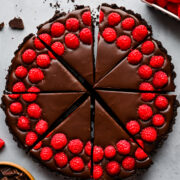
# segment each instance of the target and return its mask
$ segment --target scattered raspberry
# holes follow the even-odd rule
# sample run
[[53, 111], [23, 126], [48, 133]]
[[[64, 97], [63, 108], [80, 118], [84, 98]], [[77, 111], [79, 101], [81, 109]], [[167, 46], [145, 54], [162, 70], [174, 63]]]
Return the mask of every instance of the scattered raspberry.
[[10, 111], [14, 114], [18, 114], [22, 112], [23, 108], [21, 103], [19, 102], [13, 102], [10, 106]]
[[154, 43], [151, 41], [147, 41], [143, 43], [141, 47], [141, 49], [142, 53], [147, 55], [152, 53], [154, 51], [155, 47]]
[[167, 108], [168, 104], [168, 99], [165, 97], [161, 95], [160, 95], [156, 98], [155, 102], [155, 106], [159, 108], [161, 110], [163, 110]]
[[68, 18], [70, 19], [66, 20], [66, 29], [73, 32], [77, 31], [79, 28], [79, 23], [78, 19], [74, 18]]
[[86, 144], [84, 150], [85, 148], [85, 153], [89, 156], [91, 156], [91, 142], [89, 140]]
[[36, 61], [37, 65], [42, 68], [45, 68], [49, 66], [50, 62], [50, 57], [46, 54], [41, 54], [37, 56]]
[[104, 151], [105, 157], [109, 159], [113, 158], [116, 154], [116, 148], [115, 150], [114, 146], [107, 146]]
[[140, 25], [136, 27], [135, 27], [132, 33], [134, 40], [138, 41], [139, 42], [143, 40], [148, 34], [148, 30], [146, 26], [144, 25]]
[[177, 4], [169, 2], [168, 2], [166, 7], [168, 11], [169, 11], [177, 15], [178, 13], [178, 8]]
[[50, 160], [53, 155], [53, 152], [51, 148], [49, 147], [44, 147], [41, 149], [40, 156], [43, 161], [47, 161]]
[[73, 154], [77, 154], [81, 153], [83, 149], [83, 145], [82, 141], [78, 139], [73, 139], [75, 140], [71, 140], [68, 145], [68, 147], [69, 151], [73, 153]]
[[119, 163], [115, 161], [113, 161], [109, 162], [106, 166], [106, 171], [107, 171], [109, 175], [113, 176], [117, 175], [120, 171], [120, 167]]
[[89, 11], [87, 11], [83, 13], [82, 16], [82, 20], [85, 25], [90, 26], [91, 26], [91, 12]]
[[93, 39], [92, 37], [92, 33], [90, 29], [86, 28], [83, 28], [80, 32], [79, 37], [80, 35], [80, 39], [83, 43], [87, 44], [91, 44]]
[[104, 19], [104, 15], [103, 11], [100, 10], [99, 19], [99, 23], [101, 23]]
[[126, 140], [120, 140], [116, 145], [118, 152], [122, 155], [126, 155], [130, 153], [131, 147], [130, 143]]
[[143, 55], [142, 54], [139, 50], [134, 50], [130, 52], [127, 58], [127, 59], [130, 64], [134, 64], [134, 65], [139, 63], [142, 59]]
[[33, 103], [29, 105], [27, 109], [28, 114], [31, 118], [35, 118], [36, 119], [40, 118], [42, 110], [40, 109], [42, 108], [38, 107], [40, 106], [34, 103]]
[[40, 69], [36, 68], [32, 68], [32, 70], [31, 68], [28, 74], [29, 80], [33, 83], [37, 83], [44, 79], [44, 75], [42, 71]]
[[40, 149], [42, 145], [42, 141], [39, 142], [35, 145], [33, 149], [36, 150]]
[[24, 130], [29, 130], [30, 128], [30, 122], [28, 118], [24, 116], [22, 116], [18, 118], [18, 120], [17, 125], [19, 129]]
[[142, 150], [144, 149], [138, 148], [137, 149], [135, 153], [135, 157], [139, 160], [144, 160], [149, 156]]
[[144, 82], [140, 84], [139, 89], [139, 90], [144, 91], [154, 91], [154, 90], [153, 86], [149, 83], [148, 82]]
[[150, 61], [150, 65], [154, 68], [161, 68], [163, 66], [164, 62], [164, 57], [162, 56], [153, 56]]
[[69, 33], [65, 36], [65, 43], [67, 46], [68, 47], [72, 49], [75, 49], [79, 47], [79, 39], [78, 38], [75, 34]]
[[65, 30], [65, 28], [63, 24], [59, 22], [56, 22], [52, 24], [51, 29], [51, 35], [55, 37], [58, 37], [64, 34]]
[[122, 21], [122, 28], [125, 30], [132, 30], [132, 29], [135, 25], [135, 20], [131, 17], [129, 17], [125, 19]]
[[65, 134], [61, 133], [58, 133], [54, 135], [51, 140], [51, 145], [54, 149], [58, 150], [61, 149], [66, 146], [67, 142], [67, 138], [66, 138]]
[[25, 139], [25, 142], [27, 146], [31, 146], [35, 143], [38, 138], [36, 134], [37, 133], [32, 132], [28, 132]]
[[157, 138], [157, 133], [155, 129], [156, 128], [150, 127], [146, 127], [148, 128], [144, 128], [141, 132], [141, 138], [146, 141], [149, 142], [154, 142]]
[[10, 97], [12, 99], [16, 99], [20, 97], [20, 95], [18, 94], [9, 94], [8, 97]]
[[3, 148], [5, 144], [4, 139], [3, 141], [0, 137], [0, 149], [2, 149]]
[[149, 102], [147, 101], [152, 101], [155, 97], [155, 93], [142, 93], [141, 95], [141, 99], [144, 101]]
[[142, 148], [144, 149], [144, 142], [140, 139], [136, 139], [137, 142], [141, 147]]
[[66, 166], [68, 162], [68, 157], [64, 154], [66, 153], [60, 152], [58, 153], [54, 156], [54, 159], [57, 165], [61, 168], [62, 168]]
[[29, 92], [33, 93], [37, 93], [40, 92], [40, 89], [34, 86], [33, 86], [29, 88], [28, 91]]
[[22, 59], [24, 63], [29, 64], [31, 63], [35, 60], [36, 56], [36, 52], [35, 51], [31, 49], [27, 49], [27, 51], [26, 49], [22, 55]]
[[158, 126], [158, 127], [163, 125], [165, 123], [165, 119], [161, 114], [157, 114], [153, 116], [152, 122], [154, 126]]
[[64, 45], [60, 42], [54, 42], [51, 46], [52, 49], [57, 55], [62, 56], [64, 53]]
[[51, 43], [51, 39], [52, 40], [50, 35], [46, 33], [42, 33], [44, 34], [40, 34], [39, 37], [42, 41], [48, 45], [52, 44]]
[[167, 0], [156, 0], [156, 3], [163, 8], [165, 8], [167, 4]]
[[127, 157], [122, 161], [122, 165], [125, 170], [129, 170], [129, 171], [134, 169], [135, 167], [135, 159], [131, 157]]
[[129, 121], [126, 125], [127, 130], [133, 135], [137, 134], [140, 130], [140, 126], [138, 122], [134, 120], [130, 120], [132, 121]]
[[101, 166], [99, 165], [94, 165], [93, 174], [93, 179], [96, 179], [94, 180], [99, 179], [101, 178], [103, 174], [103, 170]]
[[119, 37], [118, 36], [116, 43], [117, 46], [122, 50], [126, 50], [130, 48], [131, 46], [131, 38], [129, 36], [123, 35]]
[[168, 82], [168, 77], [166, 73], [162, 71], [159, 71], [154, 74], [153, 83], [156, 88], [161, 88], [167, 84]]
[[141, 65], [138, 70], [138, 72], [139, 76], [143, 79], [149, 79], [152, 75], [152, 71], [151, 67], [150, 67], [146, 65]]
[[79, 172], [83, 170], [84, 168], [84, 163], [82, 159], [83, 158], [77, 157], [75, 157], [71, 159], [70, 162], [70, 168], [75, 171]]
[[114, 26], [118, 25], [121, 20], [121, 16], [117, 13], [113, 12], [109, 14], [108, 17], [108, 23], [110, 26]]
[[31, 93], [26, 93], [28, 94], [23, 94], [22, 96], [23, 100], [27, 101], [28, 102], [32, 102], [36, 100], [37, 96], [37, 94]]
[[113, 28], [105, 28], [102, 34], [102, 35], [105, 40], [105, 41], [110, 42], [111, 42], [115, 41], [116, 37], [117, 37], [116, 32]]
[[19, 78], [25, 78], [26, 77], [28, 72], [26, 68], [23, 66], [18, 66], [16, 70], [15, 71], [15, 75]]
[[39, 123], [38, 121], [35, 127], [36, 132], [41, 135], [45, 133], [47, 131], [48, 127], [48, 123], [47, 122], [43, 120], [39, 120]]
[[13, 87], [13, 92], [25, 92], [26, 90], [24, 83], [20, 82], [18, 82], [14, 84]]
[[141, 105], [140, 105], [138, 109], [138, 114], [141, 119], [145, 121], [152, 117], [153, 111], [152, 113], [152, 108], [149, 106], [145, 104]]
[[103, 149], [99, 146], [94, 146], [93, 153], [93, 160], [94, 162], [98, 162], [102, 160], [104, 155]]

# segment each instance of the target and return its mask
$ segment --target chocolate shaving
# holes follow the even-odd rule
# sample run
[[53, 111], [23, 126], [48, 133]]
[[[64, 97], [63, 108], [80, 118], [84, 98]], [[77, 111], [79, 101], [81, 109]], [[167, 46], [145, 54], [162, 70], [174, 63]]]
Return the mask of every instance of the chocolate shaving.
[[20, 18], [16, 18], [15, 16], [15, 18], [9, 21], [9, 26], [13, 29], [23, 30], [24, 28], [24, 24], [22, 19]]

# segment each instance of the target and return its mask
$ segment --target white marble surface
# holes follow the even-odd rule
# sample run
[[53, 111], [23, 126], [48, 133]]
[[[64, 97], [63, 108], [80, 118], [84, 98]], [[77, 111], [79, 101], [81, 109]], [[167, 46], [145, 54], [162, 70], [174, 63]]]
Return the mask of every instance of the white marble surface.
[[[55, 9], [50, 8], [49, 4], [50, 2], [55, 3], [55, 0], [47, 0], [43, 3], [44, 0], [0, 0], [0, 22], [5, 21], [5, 27], [1, 33], [0, 31], [0, 96], [2, 96], [5, 85], [5, 78], [7, 70], [13, 56], [13, 52], [17, 49], [18, 44], [20, 44], [25, 36], [32, 32], [36, 33], [36, 26], [50, 18], [54, 13]], [[139, 0], [95, 0], [77, 0], [76, 3], [81, 4], [90, 5], [95, 8], [103, 2], [116, 3], [120, 6], [122, 5], [139, 13], [152, 25], [154, 37], [161, 41], [172, 57], [177, 75], [175, 82], [177, 86], [176, 93], [179, 98], [180, 90], [180, 22], [177, 21], [159, 12], [149, 8]], [[138, 180], [180, 180], [180, 114], [178, 114], [175, 127], [173, 131], [169, 136], [168, 140], [164, 143], [163, 148], [159, 149], [158, 153], [153, 157], [154, 163], [148, 171], [141, 177]], [[20, 164], [32, 173], [36, 180], [60, 180], [59, 176], [54, 176], [53, 174], [45, 169], [40, 167], [37, 163], [33, 162], [31, 158], [27, 156], [23, 150], [18, 148], [16, 142], [12, 139], [12, 135], [8, 131], [8, 129], [5, 123], [5, 116], [2, 110], [0, 110], [0, 137], [4, 139], [6, 143], [6, 147], [0, 153], [0, 161], [11, 161]], [[8, 26], [8, 21], [15, 16], [19, 16], [23, 18], [25, 26], [24, 31], [19, 31], [11, 30]], [[72, 9], [74, 4], [71, 1], [67, 6], [67, 0], [58, 1], [61, 5], [60, 9]]]

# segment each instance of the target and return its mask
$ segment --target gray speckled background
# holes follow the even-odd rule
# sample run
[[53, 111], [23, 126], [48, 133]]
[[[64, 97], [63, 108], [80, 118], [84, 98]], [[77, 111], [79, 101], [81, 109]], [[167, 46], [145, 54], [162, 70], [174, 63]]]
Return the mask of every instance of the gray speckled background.
[[[5, 21], [5, 27], [1, 33], [0, 31], [0, 96], [2, 95], [5, 85], [5, 78], [7, 70], [13, 56], [13, 52], [17, 49], [17, 47], [22, 41], [24, 37], [30, 33], [36, 32], [36, 26], [50, 18], [54, 13], [55, 9], [50, 8], [49, 3], [51, 2], [55, 4], [56, 0], [47, 0], [43, 3], [44, 0], [0, 0], [0, 22]], [[91, 7], [96, 7], [103, 2], [116, 3], [120, 6], [125, 6], [125, 7], [141, 14], [146, 19], [148, 23], [152, 25], [154, 37], [162, 42], [165, 48], [167, 48], [169, 53], [172, 57], [177, 75], [175, 82], [177, 86], [176, 92], [179, 100], [180, 88], [180, 22], [177, 21], [153, 9], [149, 8], [139, 0], [108, 0], [104, 1], [98, 0], [76, 0], [76, 4], [80, 4], [91, 5]], [[143, 176], [138, 178], [138, 180], [180, 180], [180, 114], [178, 114], [173, 132], [169, 136], [168, 140], [164, 143], [163, 148], [161, 148], [153, 158], [154, 163], [150, 168]], [[2, 110], [0, 110], [0, 137], [4, 139], [6, 143], [6, 147], [0, 153], [0, 161], [11, 161], [20, 164], [32, 173], [36, 180], [59, 180], [61, 179], [46, 170], [40, 167], [37, 163], [33, 162], [31, 158], [27, 156], [23, 150], [18, 148], [16, 142], [12, 138], [5, 123], [5, 116]], [[23, 18], [25, 26], [24, 31], [19, 31], [11, 30], [8, 26], [8, 21], [15, 16], [19, 16]], [[72, 9], [74, 4], [71, 1], [67, 6], [67, 0], [58, 1], [61, 5], [60, 9]]]

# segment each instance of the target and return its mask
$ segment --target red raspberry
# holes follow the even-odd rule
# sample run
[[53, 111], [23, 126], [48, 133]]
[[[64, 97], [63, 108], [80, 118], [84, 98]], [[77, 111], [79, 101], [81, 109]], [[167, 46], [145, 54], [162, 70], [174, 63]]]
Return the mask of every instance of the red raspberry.
[[91, 156], [91, 142], [89, 140], [86, 144], [84, 150], [85, 148], [85, 153], [89, 156]]
[[64, 53], [64, 45], [60, 42], [56, 42], [52, 44], [51, 47], [52, 49], [57, 55], [62, 56]]
[[178, 13], [178, 8], [177, 4], [169, 2], [168, 2], [166, 7], [168, 11], [169, 11], [177, 15]]
[[42, 41], [48, 45], [52, 44], [51, 43], [51, 36], [49, 34], [45, 33], [44, 33], [40, 35], [39, 34], [39, 38], [36, 38], [35, 37], [34, 43], [35, 47], [40, 50], [44, 49], [45, 47], [41, 41], [38, 39], [40, 38]]
[[78, 38], [75, 34], [69, 33], [65, 36], [65, 44], [66, 44], [68, 48], [74, 49], [78, 48], [80, 43], [79, 44], [79, 39]]
[[36, 124], [35, 129], [37, 133], [41, 135], [45, 133], [47, 131], [48, 127], [48, 123], [47, 122], [43, 120], [38, 120], [40, 121]]
[[41, 149], [40, 156], [43, 161], [47, 161], [50, 160], [53, 155], [53, 152], [51, 148], [49, 147], [44, 147]]
[[91, 169], [91, 159], [88, 163], [88, 168]]
[[30, 122], [28, 118], [24, 116], [22, 116], [18, 118], [18, 120], [17, 125], [19, 129], [24, 130], [29, 130], [30, 128]]
[[145, 160], [148, 156], [144, 151], [143, 149], [139, 148], [138, 147], [135, 153], [135, 157], [139, 160]]
[[64, 148], [65, 147], [67, 143], [67, 139], [65, 135], [66, 134], [60, 133], [58, 133], [54, 135], [51, 140], [51, 145], [54, 149], [58, 150]]
[[150, 127], [146, 127], [148, 128], [144, 128], [141, 132], [141, 138], [146, 141], [149, 142], [154, 142], [157, 138], [157, 133], [155, 129], [156, 128]]
[[140, 147], [144, 149], [144, 142], [140, 139], [136, 139], [137, 143], [141, 146]]
[[56, 58], [52, 52], [50, 51], [48, 51], [48, 54], [51, 59], [56, 59]]
[[139, 42], [143, 40], [148, 34], [148, 30], [146, 26], [144, 25], [140, 25], [136, 27], [135, 27], [132, 33], [134, 40], [138, 41]]
[[22, 112], [23, 108], [21, 103], [19, 102], [13, 102], [10, 106], [10, 111], [14, 114], [18, 114]]
[[78, 19], [74, 18], [68, 18], [70, 19], [66, 20], [66, 29], [69, 31], [75, 32], [76, 31], [79, 29], [79, 23]]
[[101, 23], [104, 19], [104, 15], [103, 11], [100, 10], [99, 19], [99, 23]]
[[105, 157], [109, 159], [113, 158], [116, 154], [116, 148], [115, 150], [114, 146], [107, 146], [104, 151]]
[[75, 140], [71, 140], [68, 145], [68, 147], [69, 151], [73, 153], [73, 154], [77, 154], [81, 153], [83, 149], [83, 145], [82, 141], [78, 139], [73, 139]]
[[131, 17], [129, 17], [125, 19], [122, 21], [122, 28], [125, 30], [132, 30], [132, 29], [135, 25], [135, 20]]
[[10, 97], [12, 99], [16, 99], [20, 97], [20, 95], [18, 94], [9, 94], [8, 97]]
[[155, 0], [145, 0], [150, 3], [155, 3]]
[[50, 57], [46, 54], [41, 54], [37, 56], [36, 61], [37, 65], [40, 67], [45, 68], [49, 66], [50, 62]]
[[116, 37], [117, 37], [116, 32], [113, 28], [105, 28], [102, 34], [102, 35], [105, 40], [105, 41], [110, 42], [111, 42], [115, 41]]
[[153, 111], [152, 113], [152, 108], [149, 106], [145, 104], [141, 105], [140, 105], [138, 109], [138, 114], [141, 119], [145, 121], [152, 117]]
[[93, 39], [92, 37], [92, 33], [90, 29], [86, 28], [83, 28], [80, 32], [79, 37], [80, 35], [80, 39], [83, 43], [87, 44], [91, 44]]
[[147, 55], [152, 53], [154, 51], [155, 47], [154, 43], [151, 41], [147, 41], [143, 43], [141, 47], [141, 49], [142, 53]]
[[28, 102], [32, 102], [36, 100], [37, 96], [37, 94], [31, 93], [26, 93], [28, 94], [23, 94], [22, 96], [23, 100], [27, 101]]
[[139, 76], [143, 79], [149, 79], [152, 75], [152, 71], [151, 67], [150, 67], [146, 65], [143, 65], [139, 67], [138, 72]]
[[118, 152], [122, 155], [126, 155], [130, 153], [131, 147], [130, 143], [126, 140], [120, 140], [116, 145]]
[[176, 3], [180, 3], [180, 0], [166, 0], [169, 2]]
[[139, 89], [139, 90], [144, 91], [154, 91], [154, 88], [153, 87], [150, 83], [144, 82], [140, 84]]
[[134, 65], [139, 63], [142, 59], [143, 55], [142, 54], [139, 50], [134, 50], [130, 52], [127, 58], [127, 59], [130, 64], [134, 64]]
[[178, 10], [178, 16], [180, 19], [180, 5], [179, 3]]
[[104, 155], [103, 149], [99, 146], [94, 146], [93, 153], [93, 160], [94, 162], [98, 162], [102, 160]]
[[3, 148], [5, 144], [4, 139], [3, 141], [0, 137], [0, 149], [2, 149]]
[[36, 68], [32, 68], [32, 70], [31, 68], [28, 74], [29, 80], [33, 83], [37, 83], [44, 79], [44, 75], [42, 71], [40, 69]]
[[127, 157], [122, 161], [122, 165], [125, 170], [129, 170], [130, 171], [134, 169], [135, 167], [135, 159], [131, 157]]
[[161, 110], [163, 110], [167, 108], [168, 106], [168, 99], [165, 97], [161, 95], [160, 95], [156, 98], [155, 103], [156, 107], [157, 107]]
[[126, 50], [130, 48], [131, 46], [131, 38], [129, 36], [123, 35], [119, 37], [118, 36], [116, 43], [117, 46], [122, 50]]
[[26, 90], [24, 83], [20, 82], [18, 82], [14, 84], [13, 87], [13, 92], [25, 92]]
[[154, 68], [161, 68], [163, 66], [164, 62], [164, 57], [162, 56], [153, 56], [150, 61], [150, 65]]
[[140, 126], [138, 122], [134, 120], [130, 120], [132, 121], [129, 121], [126, 125], [127, 130], [133, 135], [137, 134], [140, 130]]
[[46, 138], [50, 137], [53, 133], [53, 131], [51, 131], [46, 137]]
[[89, 11], [87, 11], [83, 13], [82, 16], [82, 20], [85, 25], [90, 26], [91, 26], [91, 12]]
[[161, 114], [157, 114], [153, 116], [152, 122], [154, 126], [161, 126], [165, 123], [165, 119]]
[[27, 49], [27, 51], [26, 49], [22, 55], [22, 59], [24, 63], [29, 64], [31, 63], [35, 60], [36, 56], [36, 52], [35, 51], [31, 49]]
[[51, 35], [55, 37], [58, 37], [64, 34], [65, 30], [65, 28], [63, 24], [59, 22], [56, 22], [52, 24], [51, 27]]
[[41, 141], [35, 145], [33, 149], [36, 150], [40, 149], [42, 145], [42, 141]]
[[109, 175], [113, 176], [117, 175], [120, 171], [120, 167], [119, 163], [115, 161], [113, 161], [109, 162], [106, 166], [106, 171], [107, 171]]
[[58, 167], [62, 168], [66, 166], [68, 162], [68, 157], [64, 154], [66, 153], [61, 152], [57, 153], [54, 157], [54, 159], [56, 163], [58, 166]]
[[42, 108], [38, 107], [40, 106], [34, 103], [33, 103], [29, 105], [27, 109], [28, 114], [31, 118], [35, 118], [36, 119], [40, 118], [42, 110], [40, 109]]
[[22, 78], [26, 77], [27, 73], [28, 73], [27, 69], [23, 66], [18, 66], [16, 70], [15, 69], [15, 74], [18, 78]]
[[161, 88], [167, 84], [168, 82], [168, 77], [166, 73], [162, 71], [159, 71], [154, 74], [153, 83], [156, 88]]
[[27, 146], [31, 146], [35, 143], [38, 138], [36, 134], [37, 133], [32, 132], [28, 132], [25, 139], [25, 142]]
[[99, 165], [94, 165], [93, 172], [93, 179], [95, 179], [96, 180], [101, 178], [103, 174], [103, 170], [101, 166]]
[[82, 159], [83, 158], [77, 157], [75, 157], [71, 159], [70, 162], [70, 168], [74, 171], [79, 172], [83, 170], [84, 168], [84, 163]]
[[29, 88], [28, 91], [29, 92], [36, 93], [40, 92], [40, 89], [34, 86], [33, 86]]
[[152, 101], [155, 97], [155, 93], [142, 93], [141, 95], [141, 99], [144, 101]]
[[114, 26], [118, 25], [121, 20], [121, 16], [117, 13], [113, 12], [109, 14], [108, 17], [108, 23], [110, 26]]
[[165, 8], [167, 4], [167, 0], [157, 0], [156, 3], [163, 8]]

